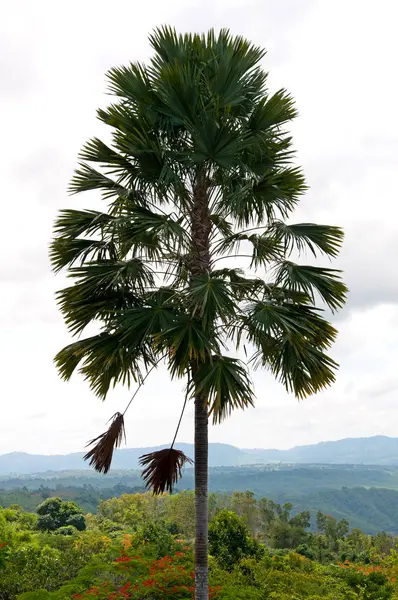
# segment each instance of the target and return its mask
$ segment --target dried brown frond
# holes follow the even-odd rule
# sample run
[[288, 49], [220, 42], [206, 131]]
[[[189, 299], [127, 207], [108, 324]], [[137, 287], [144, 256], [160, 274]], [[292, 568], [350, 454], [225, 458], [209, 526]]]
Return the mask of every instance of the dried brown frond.
[[167, 448], [159, 451], [157, 451], [141, 456], [139, 460], [141, 466], [145, 467], [142, 472], [142, 476], [148, 488], [152, 489], [154, 494], [160, 494], [167, 490], [171, 492], [175, 483], [182, 477], [182, 468], [186, 463], [193, 464], [193, 461], [185, 455], [182, 451], [171, 448]]
[[112, 422], [107, 431], [103, 433], [88, 443], [87, 446], [94, 444], [96, 445], [82, 458], [85, 460], [90, 460], [89, 464], [98, 472], [107, 473], [111, 466], [114, 449], [120, 446], [123, 438], [125, 435], [124, 418], [121, 413], [116, 413], [112, 418]]

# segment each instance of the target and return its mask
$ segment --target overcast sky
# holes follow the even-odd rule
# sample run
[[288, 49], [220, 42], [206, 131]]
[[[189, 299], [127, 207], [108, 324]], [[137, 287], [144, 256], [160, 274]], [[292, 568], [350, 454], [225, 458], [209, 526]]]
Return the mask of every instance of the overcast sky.
[[[396, 28], [398, 9], [395, 0], [150, 0], [146, 2], [89, 0], [79, 1], [3, 0], [0, 27], [1, 136], [0, 335], [1, 404], [0, 453], [18, 450], [39, 453], [59, 453], [81, 450], [87, 440], [100, 433], [113, 413], [123, 408], [130, 395], [127, 389], [119, 388], [102, 404], [78, 376], [69, 384], [60, 381], [52, 361], [56, 352], [71, 340], [55, 305], [54, 293], [64, 282], [49, 271], [48, 248], [54, 218], [59, 208], [86, 206], [84, 195], [68, 197], [65, 190], [76, 163], [77, 154], [86, 139], [103, 131], [95, 116], [96, 108], [106, 103], [104, 74], [109, 67], [133, 60], [146, 60], [150, 54], [147, 35], [153, 27], [166, 23], [184, 31], [226, 27], [268, 49], [263, 66], [270, 71], [269, 84], [272, 91], [285, 86], [295, 98], [301, 115], [292, 128], [299, 159], [311, 188], [295, 218], [345, 227], [346, 243], [336, 266], [342, 268], [351, 291], [348, 305], [336, 321], [340, 334], [332, 355], [342, 364], [335, 387], [299, 404], [265, 373], [254, 374], [257, 398], [257, 408], [235, 415], [222, 425], [211, 429], [210, 440], [246, 447], [287, 447], [324, 440], [379, 434], [398, 436], [398, 205], [396, 180], [398, 159], [397, 60]], [[127, 442], [130, 447], [170, 442], [183, 399], [181, 383], [169, 383], [166, 373], [159, 373], [145, 386], [127, 415]], [[180, 441], [192, 441], [192, 413], [191, 406], [182, 425]]]

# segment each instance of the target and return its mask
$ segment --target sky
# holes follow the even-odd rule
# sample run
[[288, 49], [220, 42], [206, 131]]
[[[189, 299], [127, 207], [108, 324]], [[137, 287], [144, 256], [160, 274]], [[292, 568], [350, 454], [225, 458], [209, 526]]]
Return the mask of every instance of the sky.
[[[84, 195], [69, 197], [66, 192], [81, 147], [89, 138], [102, 132], [95, 110], [107, 104], [105, 73], [112, 66], [149, 58], [151, 52], [146, 36], [156, 25], [169, 24], [184, 32], [226, 27], [268, 49], [263, 64], [269, 75], [270, 92], [285, 87], [295, 97], [300, 116], [291, 127], [297, 153], [297, 163], [302, 165], [310, 188], [295, 216], [296, 222], [309, 221], [343, 226], [346, 236], [343, 251], [333, 266], [343, 269], [351, 293], [346, 307], [334, 320], [340, 334], [331, 354], [341, 365], [334, 387], [300, 403], [263, 371], [252, 374], [258, 401], [255, 408], [234, 415], [223, 424], [210, 429], [210, 441], [228, 443], [241, 447], [284, 448], [326, 440], [375, 435], [398, 436], [398, 207], [396, 177], [398, 159], [397, 58], [396, 26], [398, 6], [394, 0], [156, 0], [147, 2], [90, 0], [61, 2], [38, 0], [5, 0], [0, 21], [0, 86], [1, 130], [0, 161], [1, 195], [0, 275], [0, 453], [15, 451], [52, 454], [82, 450], [87, 440], [102, 432], [113, 413], [124, 408], [132, 392], [119, 386], [103, 404], [77, 375], [69, 384], [60, 380], [52, 360], [57, 351], [71, 340], [55, 304], [54, 293], [64, 285], [63, 277], [52, 274], [47, 254], [54, 218], [61, 208], [86, 208]], [[127, 444], [131, 447], [170, 443], [184, 398], [182, 382], [170, 383], [166, 372], [158, 372], [143, 388], [126, 416]], [[178, 439], [188, 442], [193, 440], [192, 406], [188, 407]]]

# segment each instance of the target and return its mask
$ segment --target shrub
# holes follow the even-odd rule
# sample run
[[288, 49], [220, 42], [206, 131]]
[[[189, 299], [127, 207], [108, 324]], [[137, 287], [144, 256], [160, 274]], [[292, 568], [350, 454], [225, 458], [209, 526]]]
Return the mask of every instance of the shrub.
[[222, 567], [228, 570], [232, 570], [235, 564], [244, 557], [255, 556], [261, 556], [263, 550], [256, 540], [252, 540], [249, 536], [249, 532], [243, 518], [237, 516], [234, 512], [223, 510], [213, 519], [209, 526], [209, 548], [210, 554], [214, 556]]

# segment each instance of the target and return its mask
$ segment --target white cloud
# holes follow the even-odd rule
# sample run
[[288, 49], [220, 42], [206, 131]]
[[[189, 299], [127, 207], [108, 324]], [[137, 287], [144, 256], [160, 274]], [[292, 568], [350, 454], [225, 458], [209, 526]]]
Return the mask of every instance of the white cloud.
[[[382, 433], [396, 435], [394, 427], [397, 364], [398, 294], [396, 257], [398, 235], [395, 175], [398, 135], [395, 25], [398, 9], [391, 0], [316, 2], [241, 0], [167, 1], [142, 4], [139, 12], [131, 1], [116, 0], [111, 9], [105, 0], [59, 3], [42, 0], [15, 0], [4, 8], [0, 28], [0, 63], [2, 136], [0, 163], [2, 190], [0, 253], [0, 340], [2, 419], [0, 452], [22, 449], [34, 452], [63, 452], [81, 449], [87, 439], [100, 432], [111, 415], [124, 406], [131, 393], [118, 388], [103, 405], [79, 378], [66, 385], [59, 379], [51, 360], [56, 352], [70, 340], [55, 306], [54, 293], [64, 282], [50, 273], [47, 254], [54, 215], [62, 207], [97, 203], [96, 198], [69, 198], [65, 191], [81, 146], [91, 135], [103, 135], [94, 110], [106, 102], [104, 73], [110, 66], [148, 58], [147, 33], [155, 26], [167, 22], [184, 31], [226, 26], [269, 49], [264, 62], [272, 89], [286, 86], [296, 99], [301, 116], [293, 127], [295, 142], [311, 188], [298, 213], [297, 219], [341, 224], [346, 230], [346, 244], [337, 265], [345, 270], [351, 293], [348, 307], [338, 320], [340, 335], [334, 351], [342, 366], [334, 388], [299, 404], [265, 373], [256, 373], [257, 409], [233, 416], [227, 423], [211, 430], [211, 439], [241, 446], [285, 447], [327, 439]], [[139, 395], [128, 416], [128, 443], [132, 446], [166, 442], [171, 439], [183, 398], [181, 382], [169, 383], [165, 373], [159, 373]], [[179, 438], [192, 440], [192, 412], [190, 407]]]

